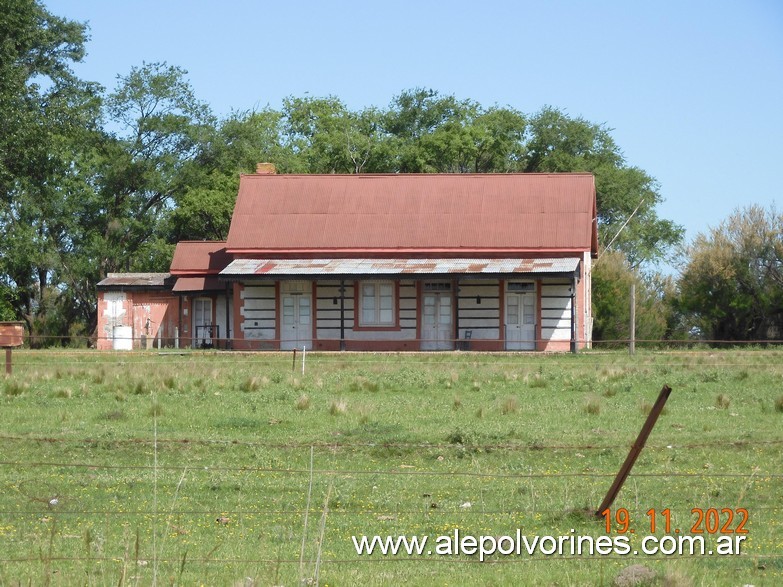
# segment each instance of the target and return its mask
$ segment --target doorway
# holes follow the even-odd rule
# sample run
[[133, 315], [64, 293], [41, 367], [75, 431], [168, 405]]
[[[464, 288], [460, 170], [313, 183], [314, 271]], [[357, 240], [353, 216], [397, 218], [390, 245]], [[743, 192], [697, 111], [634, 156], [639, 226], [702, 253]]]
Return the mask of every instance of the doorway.
[[534, 283], [509, 283], [506, 294], [505, 315], [506, 350], [536, 350], [536, 292]]
[[194, 348], [212, 348], [213, 344], [213, 338], [212, 299], [208, 298], [195, 298], [193, 301], [193, 332], [194, 336], [193, 345]]
[[450, 283], [424, 283], [424, 292], [422, 296], [423, 311], [422, 328], [422, 338], [420, 348], [424, 350], [454, 350], [452, 293]]
[[309, 351], [312, 347], [312, 303], [311, 284], [307, 282], [283, 282], [281, 286], [280, 333], [280, 350], [289, 350], [306, 347]]

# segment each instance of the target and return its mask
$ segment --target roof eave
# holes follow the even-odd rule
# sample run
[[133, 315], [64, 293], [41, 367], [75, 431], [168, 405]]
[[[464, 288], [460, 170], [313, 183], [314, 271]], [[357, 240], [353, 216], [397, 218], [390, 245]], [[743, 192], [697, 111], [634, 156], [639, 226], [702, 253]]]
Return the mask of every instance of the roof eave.
[[458, 254], [462, 256], [468, 256], [494, 254], [511, 255], [566, 254], [580, 254], [590, 251], [592, 247], [534, 248], [384, 248], [239, 248], [227, 249], [228, 253], [234, 255], [251, 255], [265, 257], [273, 257], [277, 255], [306, 255], [316, 254], [322, 256], [331, 256], [337, 254], [348, 254], [360, 256], [369, 254], [390, 255], [429, 255]]

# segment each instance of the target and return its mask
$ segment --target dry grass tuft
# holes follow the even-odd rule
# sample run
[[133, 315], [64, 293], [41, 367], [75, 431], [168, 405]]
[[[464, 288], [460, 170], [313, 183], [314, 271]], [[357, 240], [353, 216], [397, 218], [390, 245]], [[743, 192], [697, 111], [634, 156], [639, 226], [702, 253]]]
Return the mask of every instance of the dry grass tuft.
[[298, 397], [295, 404], [295, 408], [298, 410], [306, 410], [310, 408], [311, 402], [309, 395], [303, 394]]
[[341, 415], [346, 413], [347, 409], [347, 402], [341, 398], [337, 400], [332, 400], [329, 409], [329, 413], [333, 416]]
[[135, 395], [145, 395], [149, 393], [149, 391], [144, 381], [137, 381], [135, 384], [131, 384], [131, 393]]
[[260, 382], [258, 378], [254, 376], [252, 376], [243, 381], [240, 386], [240, 390], [247, 393], [258, 391], [260, 387]]
[[504, 415], [513, 414], [517, 412], [519, 408], [519, 404], [517, 399], [515, 396], [511, 396], [504, 399], [501, 405], [501, 413]]
[[585, 402], [583, 406], [583, 410], [588, 414], [592, 415], [596, 415], [600, 414], [601, 408], [601, 401], [599, 397], [595, 395], [591, 394], [585, 398]]
[[5, 382], [4, 389], [4, 393], [6, 396], [13, 397], [19, 396], [21, 395], [30, 388], [29, 384], [14, 380], [10, 379]]
[[369, 423], [369, 417], [372, 412], [372, 410], [370, 406], [366, 404], [361, 404], [363, 405], [358, 406], [356, 410], [359, 416], [359, 423], [363, 425]]

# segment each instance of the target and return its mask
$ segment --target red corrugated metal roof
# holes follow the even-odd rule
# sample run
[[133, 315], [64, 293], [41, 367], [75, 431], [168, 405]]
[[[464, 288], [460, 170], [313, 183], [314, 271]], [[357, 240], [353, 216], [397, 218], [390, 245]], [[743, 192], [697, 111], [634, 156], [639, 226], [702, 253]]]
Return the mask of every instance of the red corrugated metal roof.
[[221, 291], [225, 290], [225, 285], [221, 283], [216, 275], [207, 277], [178, 277], [172, 291], [177, 292], [194, 292]]
[[236, 253], [284, 253], [338, 251], [370, 251], [377, 253], [400, 251], [475, 253], [490, 251], [597, 251], [594, 177], [590, 174], [463, 174], [361, 175], [243, 175], [226, 245], [227, 250]]
[[232, 258], [226, 251], [226, 241], [180, 241], [176, 246], [170, 269], [172, 274], [177, 275], [217, 274], [231, 262]]

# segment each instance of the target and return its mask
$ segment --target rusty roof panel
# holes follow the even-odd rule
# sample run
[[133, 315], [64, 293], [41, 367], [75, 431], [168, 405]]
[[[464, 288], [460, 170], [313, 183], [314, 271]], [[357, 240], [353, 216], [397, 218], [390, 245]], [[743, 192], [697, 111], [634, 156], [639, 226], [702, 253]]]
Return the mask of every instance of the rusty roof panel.
[[167, 288], [171, 273], [109, 273], [108, 276], [97, 284], [98, 289], [110, 289], [126, 287], [139, 288]]
[[576, 272], [580, 259], [575, 257], [558, 258], [521, 259], [517, 258], [487, 259], [460, 258], [456, 259], [416, 259], [406, 258], [384, 259], [370, 258], [348, 259], [239, 259], [234, 261], [220, 273], [223, 277], [243, 277], [256, 276], [285, 277], [304, 276], [319, 277], [323, 276], [380, 275], [390, 276], [399, 275], [415, 275], [510, 274], [568, 274]]

